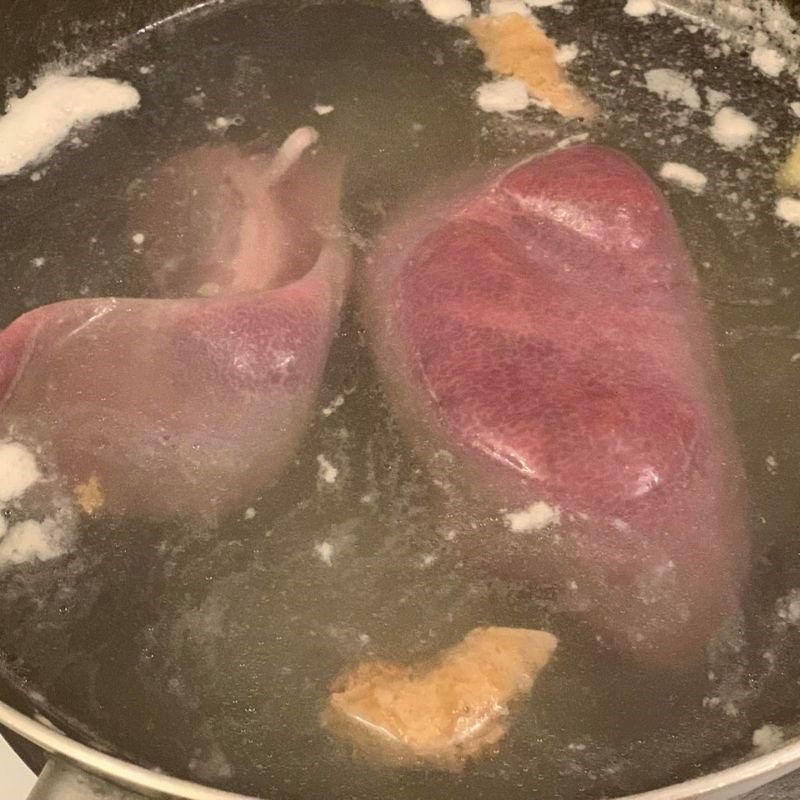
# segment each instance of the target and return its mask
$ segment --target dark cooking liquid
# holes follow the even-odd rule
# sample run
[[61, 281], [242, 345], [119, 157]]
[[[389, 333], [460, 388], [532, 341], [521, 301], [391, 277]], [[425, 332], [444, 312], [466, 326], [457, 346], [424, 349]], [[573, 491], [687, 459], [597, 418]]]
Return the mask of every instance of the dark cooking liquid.
[[[352, 308], [333, 348], [315, 422], [294, 464], [246, 515], [244, 509], [214, 529], [99, 519], [86, 524], [74, 554], [57, 561], [10, 569], [0, 575], [0, 642], [9, 675], [50, 719], [90, 742], [179, 776], [270, 798], [596, 798], [639, 791], [690, 777], [747, 755], [753, 730], [767, 721], [786, 726], [800, 718], [800, 633], [778, 622], [774, 602], [800, 582], [797, 476], [800, 464], [798, 300], [797, 237], [774, 219], [772, 176], [792, 137], [787, 86], [756, 77], [745, 55], [720, 56], [718, 39], [668, 15], [641, 22], [621, 14], [622, 3], [586, 0], [564, 9], [541, 9], [548, 32], [561, 43], [576, 41], [582, 55], [570, 71], [606, 112], [591, 138], [626, 150], [655, 175], [664, 159], [690, 163], [709, 175], [709, 190], [700, 198], [676, 189], [669, 198], [699, 267], [718, 329], [720, 348], [750, 479], [756, 561], [747, 600], [746, 641], [723, 636], [706, 670], [681, 676], [645, 672], [598, 646], [592, 635], [555, 606], [545, 588], [492, 581], [459, 560], [458, 538], [470, 535], [472, 520], [450, 509], [409, 452], [389, 415]], [[325, 145], [348, 154], [345, 211], [356, 245], [369, 240], [402, 199], [474, 166], [495, 164], [551, 145], [583, 128], [534, 109], [514, 120], [478, 113], [470, 94], [488, 76], [460, 29], [441, 26], [407, 4], [260, 4], [253, 1], [186, 17], [135, 38], [99, 72], [132, 81], [142, 91], [142, 108], [131, 118], [108, 118], [86, 135], [87, 149], [59, 152], [38, 184], [23, 175], [0, 185], [0, 231], [0, 259], [17, 290], [4, 303], [2, 325], [31, 307], [77, 295], [144, 295], [151, 291], [125, 223], [143, 169], [173, 153], [216, 139], [245, 143], [264, 133], [276, 144], [300, 124], [317, 126]], [[520, 709], [497, 755], [473, 762], [460, 774], [382, 769], [353, 759], [348, 747], [324, 734], [317, 720], [333, 677], [371, 655], [407, 661], [437, 653], [481, 623], [552, 629], [561, 639], [557, 657]], [[698, 84], [730, 93], [734, 106], [759, 120], [765, 136], [751, 149], [725, 153], [708, 136], [709, 117], [666, 104], [643, 88], [642, 71], [656, 66], [693, 73]], [[320, 455], [339, 470], [335, 483], [320, 480]], [[334, 548], [330, 566], [321, 556], [323, 542]], [[316, 103], [335, 106], [330, 115], [315, 115]], [[223, 131], [218, 116], [238, 123]]]

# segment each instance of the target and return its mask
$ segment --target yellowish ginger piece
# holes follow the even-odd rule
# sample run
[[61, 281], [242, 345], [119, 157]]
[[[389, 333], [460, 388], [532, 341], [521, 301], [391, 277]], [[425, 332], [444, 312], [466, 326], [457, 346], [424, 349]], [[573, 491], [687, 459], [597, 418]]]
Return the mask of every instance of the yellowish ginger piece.
[[524, 82], [532, 95], [540, 100], [549, 102], [556, 111], [566, 117], [592, 118], [597, 112], [597, 108], [568, 78], [565, 72], [558, 63], [556, 46], [532, 20], [514, 12], [498, 16], [482, 16], [468, 20], [465, 26], [485, 56], [486, 66], [494, 72], [514, 77]]
[[334, 681], [328, 705], [322, 715], [322, 723], [332, 732], [354, 744], [357, 752], [392, 766], [430, 766], [457, 771], [470, 759], [492, 747], [506, 734], [509, 723], [509, 704], [530, 692], [539, 674], [549, 661], [557, 645], [556, 637], [544, 631], [497, 627], [475, 628], [459, 643], [428, 662], [407, 666], [381, 660], [364, 662]]
[[73, 490], [78, 504], [86, 514], [93, 514], [105, 505], [105, 496], [98, 477], [93, 474], [86, 481], [75, 486]]
[[779, 189], [783, 191], [796, 191], [800, 190], [800, 137], [796, 141], [790, 154], [777, 173], [776, 180]]

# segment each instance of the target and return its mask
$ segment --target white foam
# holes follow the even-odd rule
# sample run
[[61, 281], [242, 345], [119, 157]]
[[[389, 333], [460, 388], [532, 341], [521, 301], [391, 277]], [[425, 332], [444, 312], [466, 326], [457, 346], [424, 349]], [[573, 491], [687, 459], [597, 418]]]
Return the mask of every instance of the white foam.
[[206, 129], [212, 132], [218, 132], [225, 133], [230, 127], [244, 125], [244, 116], [236, 115], [231, 117], [219, 116], [212, 120], [206, 123]]
[[776, 604], [778, 618], [784, 622], [792, 625], [796, 625], [800, 624], [800, 589], [794, 588], [788, 594], [778, 600]]
[[453, 22], [463, 17], [471, 16], [472, 11], [471, 4], [466, 0], [421, 0], [422, 6], [429, 15], [438, 20], [444, 22]]
[[784, 743], [784, 735], [782, 729], [772, 724], [765, 724], [753, 732], [752, 739], [752, 743], [754, 748], [758, 754], [765, 754], [774, 751]]
[[313, 108], [314, 112], [318, 115], [323, 116], [332, 113], [335, 109], [334, 105], [316, 104]]
[[530, 103], [530, 99], [527, 88], [523, 82], [514, 78], [506, 78], [485, 83], [479, 86], [475, 94], [476, 103], [481, 110], [490, 113], [507, 113], [521, 111], [527, 108]]
[[332, 561], [334, 550], [333, 545], [328, 542], [322, 542], [315, 545], [315, 551], [322, 562], [328, 566], [332, 566]]
[[624, 10], [625, 13], [631, 16], [640, 17], [648, 16], [657, 12], [657, 7], [654, 0], [627, 0]]
[[345, 398], [343, 394], [339, 394], [326, 407], [322, 409], [322, 415], [327, 417], [331, 415], [344, 404]]
[[41, 477], [34, 454], [27, 448], [18, 442], [10, 441], [2, 441], [0, 445], [0, 502], [5, 503], [19, 498], [33, 485], [38, 481]]
[[730, 95], [724, 92], [719, 91], [712, 88], [705, 89], [706, 99], [709, 111], [714, 114], [730, 100]]
[[668, 68], [660, 68], [647, 71], [644, 75], [647, 89], [668, 102], [679, 102], [689, 108], [694, 109], [699, 109], [701, 105], [700, 96], [692, 80], [684, 74]]
[[552, 506], [542, 501], [536, 501], [526, 508], [516, 512], [509, 512], [504, 515], [507, 524], [512, 532], [521, 533], [540, 531], [560, 521], [560, 509]]
[[515, 13], [525, 17], [531, 16], [530, 11], [524, 0], [490, 0], [489, 11], [489, 16], [502, 16], [511, 13]]
[[40, 163], [51, 154], [58, 144], [67, 138], [74, 127], [88, 124], [102, 116], [132, 109], [140, 103], [139, 92], [130, 85], [116, 80], [91, 77], [75, 77], [58, 74], [48, 74], [39, 79], [34, 89], [24, 96], [10, 99], [4, 116], [0, 117], [0, 175], [14, 174], [30, 164]]
[[55, 517], [46, 517], [41, 521], [30, 519], [12, 525], [0, 540], [0, 566], [15, 565], [35, 561], [46, 561], [62, 555], [67, 552], [71, 537], [71, 531], [64, 526], [64, 522]]
[[577, 58], [579, 51], [577, 43], [569, 43], [557, 47], [555, 60], [560, 65], [565, 65], [572, 62]]
[[701, 172], [692, 167], [682, 163], [672, 162], [665, 162], [660, 169], [659, 175], [665, 180], [690, 191], [697, 194], [701, 193], [705, 190], [707, 183], [707, 177]]
[[751, 54], [751, 64], [769, 77], [778, 77], [786, 66], [786, 58], [776, 50], [764, 46], [754, 48]]
[[776, 202], [775, 213], [778, 218], [787, 223], [796, 226], [800, 226], [800, 200], [788, 197], [782, 197]]
[[328, 484], [333, 484], [337, 479], [339, 471], [322, 453], [317, 456], [318, 468], [318, 475], [319, 479]]
[[759, 127], [753, 120], [740, 112], [730, 107], [724, 107], [717, 112], [713, 119], [711, 130], [711, 137], [719, 144], [726, 149], [731, 150], [750, 145], [759, 131]]

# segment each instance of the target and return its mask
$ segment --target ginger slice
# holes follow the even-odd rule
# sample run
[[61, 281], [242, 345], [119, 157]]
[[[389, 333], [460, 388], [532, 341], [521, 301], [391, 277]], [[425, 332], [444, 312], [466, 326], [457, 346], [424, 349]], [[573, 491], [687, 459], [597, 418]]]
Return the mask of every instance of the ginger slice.
[[105, 496], [97, 475], [93, 474], [86, 481], [75, 486], [73, 490], [78, 504], [82, 508], [84, 512], [90, 515], [101, 509], [105, 503]]
[[568, 78], [556, 59], [556, 46], [533, 21], [513, 12], [495, 17], [485, 15], [466, 21], [465, 26], [485, 56], [486, 66], [494, 72], [514, 77], [524, 82], [532, 95], [540, 100], [549, 102], [557, 112], [566, 117], [592, 118], [597, 112], [597, 108]]
[[479, 755], [495, 744], [506, 734], [509, 724], [509, 703], [529, 693], [540, 672], [549, 661], [557, 645], [556, 637], [544, 631], [497, 627], [475, 628], [459, 643], [425, 663], [406, 666], [382, 660], [365, 662], [335, 680], [328, 705], [322, 715], [322, 723], [335, 734], [353, 743], [357, 752], [382, 762], [397, 766], [430, 766], [457, 771], [469, 759]]

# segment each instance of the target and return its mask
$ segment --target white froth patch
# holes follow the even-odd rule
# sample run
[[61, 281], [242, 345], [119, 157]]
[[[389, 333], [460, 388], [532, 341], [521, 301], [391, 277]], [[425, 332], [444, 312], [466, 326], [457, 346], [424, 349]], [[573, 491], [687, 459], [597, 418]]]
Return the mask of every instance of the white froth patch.
[[343, 394], [338, 394], [326, 407], [322, 409], [322, 415], [326, 417], [331, 415], [343, 405], [345, 401], [345, 398]]
[[556, 144], [556, 148], [561, 149], [577, 143], [583, 142], [588, 140], [590, 134], [583, 132], [585, 133], [576, 134], [563, 138]]
[[466, 0], [420, 0], [425, 11], [432, 17], [442, 22], [453, 22], [461, 18], [471, 16], [472, 12], [471, 4]]
[[523, 0], [490, 0], [489, 11], [489, 16], [502, 16], [511, 13], [515, 13], [525, 17], [530, 16], [530, 10]]
[[320, 104], [316, 104], [313, 108], [314, 112], [318, 115], [323, 116], [327, 115], [333, 112], [336, 108], [332, 105]]
[[775, 212], [776, 216], [782, 221], [795, 226], [800, 226], [800, 200], [788, 197], [780, 197], [776, 203]]
[[140, 103], [140, 94], [130, 85], [116, 80], [93, 77], [76, 77], [50, 73], [39, 79], [34, 89], [24, 96], [11, 98], [7, 103], [5, 116], [0, 117], [0, 175], [11, 175], [31, 164], [39, 163], [48, 157], [58, 145], [68, 137], [73, 128], [86, 125], [103, 116], [133, 109]]
[[560, 521], [560, 509], [552, 506], [543, 501], [537, 501], [525, 509], [515, 512], [509, 512], [504, 515], [506, 523], [512, 532], [519, 533], [524, 533], [540, 531]]
[[719, 91], [712, 88], [707, 88], [705, 91], [708, 109], [713, 115], [730, 100], [730, 95], [724, 92]]
[[665, 162], [660, 169], [659, 174], [661, 178], [673, 184], [697, 194], [701, 193], [705, 190], [707, 183], [707, 178], [703, 173], [692, 167], [682, 163], [674, 162]]
[[256, 509], [253, 507], [248, 507], [243, 514], [243, 518], [248, 521], [254, 519], [256, 515]]
[[12, 525], [0, 539], [0, 566], [13, 565], [36, 561], [46, 561], [62, 555], [66, 553], [71, 539], [61, 520], [54, 517], [46, 517], [41, 521], [30, 519]]
[[136, 246], [141, 246], [144, 242], [146, 237], [143, 233], [139, 232], [133, 234], [131, 238], [133, 242]]
[[692, 109], [701, 109], [701, 100], [699, 94], [692, 80], [684, 74], [668, 68], [660, 68], [647, 71], [644, 76], [647, 89], [668, 102], [678, 102]]
[[759, 126], [750, 118], [738, 111], [730, 107], [723, 107], [714, 116], [711, 129], [711, 138], [726, 149], [731, 150], [746, 146], [752, 143], [759, 131]]
[[57, 511], [40, 519], [32, 518], [10, 522], [2, 513], [8, 508], [12, 513], [12, 517], [20, 511], [20, 502], [26, 493], [43, 478], [33, 452], [19, 442], [6, 440], [0, 443], [0, 569], [29, 562], [50, 560], [66, 553], [73, 541], [75, 530], [74, 519], [69, 508]]
[[0, 442], [0, 502], [5, 503], [19, 498], [32, 486], [42, 478], [34, 454], [27, 448], [18, 442], [10, 441]]
[[526, 0], [527, 5], [535, 8], [556, 7], [562, 4], [563, 0]]
[[768, 47], [755, 47], [751, 53], [751, 64], [768, 77], [778, 77], [786, 66], [787, 62], [785, 57], [778, 51]]
[[629, 15], [635, 17], [643, 17], [651, 15], [657, 12], [657, 7], [654, 0], [628, 0], [624, 8], [624, 12]]
[[776, 605], [778, 618], [784, 622], [792, 625], [796, 625], [800, 624], [800, 589], [792, 589], [787, 595], [779, 599]]
[[212, 120], [206, 123], [206, 129], [212, 132], [226, 132], [230, 127], [243, 125], [245, 121], [243, 116], [239, 115], [231, 117], [219, 116]]
[[789, 104], [789, 106], [792, 112], [796, 117], [800, 118], [800, 102], [794, 101]]
[[556, 62], [560, 65], [565, 65], [570, 63], [576, 59], [579, 53], [578, 44], [573, 42], [559, 46], [556, 51]]
[[334, 546], [328, 541], [316, 544], [314, 549], [317, 555], [322, 562], [328, 566], [332, 566], [332, 562], [334, 551]]
[[319, 479], [326, 483], [331, 484], [335, 483], [339, 473], [339, 470], [326, 458], [324, 454], [319, 454], [317, 457], [318, 469], [318, 475]]
[[521, 111], [527, 108], [530, 103], [530, 98], [525, 84], [520, 80], [513, 78], [507, 78], [485, 83], [479, 86], [475, 94], [476, 103], [481, 110], [488, 113], [508, 113]]
[[772, 724], [765, 724], [753, 732], [752, 739], [752, 744], [757, 753], [762, 755], [774, 751], [784, 743], [784, 735], [782, 729]]

